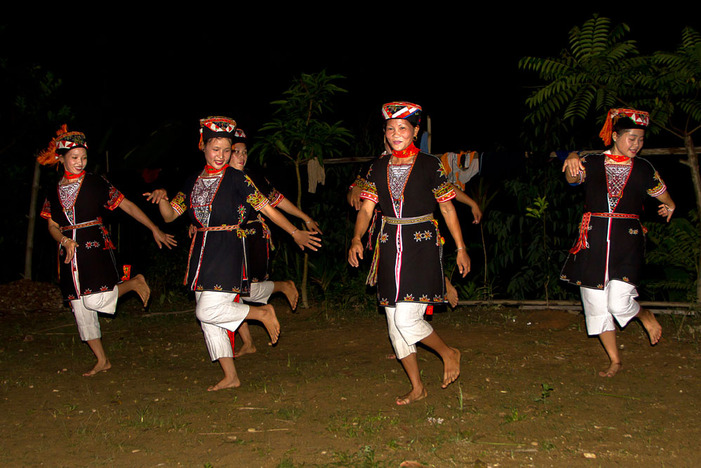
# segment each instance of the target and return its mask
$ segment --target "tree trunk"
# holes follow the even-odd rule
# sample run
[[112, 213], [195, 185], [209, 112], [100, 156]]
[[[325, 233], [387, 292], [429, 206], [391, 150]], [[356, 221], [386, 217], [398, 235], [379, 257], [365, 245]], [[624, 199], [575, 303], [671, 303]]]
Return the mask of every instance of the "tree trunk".
[[[309, 307], [307, 286], [308, 280], [308, 253], [305, 252], [303, 256], [303, 260], [302, 281], [300, 286], [301, 294], [301, 302], [300, 307], [305, 309]], [[297, 208], [303, 211], [302, 208], [302, 181], [299, 162], [295, 160], [295, 169], [297, 180]]]
[[[696, 200], [697, 213], [701, 217], [701, 176], [699, 173], [699, 169], [698, 154], [695, 149], [691, 135], [685, 135], [685, 146], [687, 153], [687, 159], [686, 164], [690, 167], [692, 181]], [[701, 249], [697, 259], [696, 299], [697, 303], [701, 302], [701, 281], [699, 277], [701, 274]], [[701, 237], [701, 231], [699, 233]]]
[[27, 232], [25, 252], [24, 279], [32, 279], [32, 268], [34, 244], [34, 235], [36, 220], [36, 208], [37, 204], [41, 169], [39, 162], [35, 160], [33, 179], [31, 189], [30, 205], [29, 207]]

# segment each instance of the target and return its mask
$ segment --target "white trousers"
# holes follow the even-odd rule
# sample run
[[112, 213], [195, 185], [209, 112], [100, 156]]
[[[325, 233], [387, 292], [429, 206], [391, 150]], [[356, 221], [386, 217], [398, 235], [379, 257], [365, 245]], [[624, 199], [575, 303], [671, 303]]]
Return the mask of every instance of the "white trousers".
[[612, 280], [607, 283], [603, 290], [582, 287], [580, 288], [588, 335], [599, 335], [604, 332], [615, 330], [614, 317], [621, 328], [623, 327], [640, 312], [640, 306], [635, 299], [638, 295], [636, 288], [631, 284], [617, 280]]
[[[209, 355], [212, 361], [228, 357], [233, 358], [233, 351], [231, 342], [228, 335], [227, 330], [234, 331], [238, 328], [249, 313], [250, 306], [235, 301], [237, 294], [231, 292], [203, 291], [195, 293], [196, 303], [196, 317], [200, 321]], [[266, 303], [272, 292], [273, 282], [263, 282], [251, 284], [251, 294], [243, 299], [251, 302]]]
[[119, 296], [118, 285], [110, 291], [95, 293], [70, 301], [70, 305], [73, 311], [81, 340], [88, 341], [101, 338], [101, 331], [98, 316], [98, 312], [112, 315], [116, 312], [117, 301]]
[[428, 305], [424, 304], [405, 302], [398, 302], [395, 307], [385, 307], [385, 311], [387, 319], [389, 336], [396, 355], [400, 360], [416, 352], [416, 343], [430, 335], [433, 331], [432, 327], [424, 318], [424, 314]]

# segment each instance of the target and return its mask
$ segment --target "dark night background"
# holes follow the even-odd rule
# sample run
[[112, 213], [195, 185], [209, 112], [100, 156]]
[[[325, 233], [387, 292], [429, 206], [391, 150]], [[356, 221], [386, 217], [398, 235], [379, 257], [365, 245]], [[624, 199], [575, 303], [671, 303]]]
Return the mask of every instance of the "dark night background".
[[[521, 153], [524, 149], [519, 138], [525, 113], [524, 101], [537, 77], [520, 72], [516, 65], [522, 56], [553, 56], [568, 45], [568, 32], [596, 13], [631, 26], [627, 38], [637, 40], [640, 52], [675, 49], [684, 26], [692, 26], [689, 11], [674, 9], [669, 2], [653, 11], [635, 4], [598, 9], [587, 3], [559, 4], [555, 9], [533, 4], [515, 6], [462, 4], [446, 8], [430, 2], [415, 8], [407, 3], [389, 7], [351, 3], [307, 7], [298, 3], [290, 7], [204, 4], [175, 8], [173, 4], [153, 6], [154, 13], [115, 4], [102, 4], [89, 10], [60, 6], [54, 12], [41, 11], [5, 16], [0, 24], [0, 55], [12, 66], [40, 65], [64, 81], [59, 94], [74, 114], [68, 129], [84, 131], [91, 143], [118, 160], [134, 148], [143, 144], [155, 130], [169, 124], [178, 131], [167, 144], [166, 160], [144, 162], [143, 166], [191, 164], [200, 168], [202, 161], [196, 149], [199, 118], [209, 115], [230, 115], [250, 134], [271, 118], [271, 101], [278, 99], [300, 73], [315, 73], [322, 70], [347, 77], [338, 84], [349, 92], [336, 99], [336, 117], [356, 134], [376, 132], [380, 140], [380, 105], [392, 99], [418, 102], [432, 119], [433, 153], [467, 150], [488, 151], [499, 149]], [[28, 129], [35, 147], [26, 147], [27, 167], [35, 153], [46, 145], [56, 129]], [[344, 156], [369, 156], [350, 148]], [[129, 162], [138, 168], [141, 161]]]

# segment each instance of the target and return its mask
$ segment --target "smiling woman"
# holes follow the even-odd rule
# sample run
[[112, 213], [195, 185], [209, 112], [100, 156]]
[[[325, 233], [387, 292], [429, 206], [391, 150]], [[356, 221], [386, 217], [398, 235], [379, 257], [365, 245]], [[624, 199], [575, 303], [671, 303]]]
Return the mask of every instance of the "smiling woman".
[[69, 302], [76, 319], [81, 339], [87, 342], [97, 359], [95, 366], [83, 375], [91, 376], [112, 367], [102, 346], [100, 326], [97, 313], [115, 314], [118, 298], [127, 292], [136, 291], [146, 307], [149, 298], [150, 290], [143, 276], [139, 275], [123, 280], [118, 270], [112, 244], [107, 229], [102, 222], [102, 212], [119, 208], [150, 229], [159, 248], [164, 245], [169, 248], [177, 244], [172, 236], [164, 234], [139, 208], [102, 177], [86, 172], [88, 147], [85, 135], [80, 132], [68, 132], [67, 127], [63, 125], [47, 149], [38, 156], [39, 162], [44, 165], [63, 164], [64, 173], [55, 190], [50, 193], [40, 214], [47, 220], [50, 235], [59, 243], [59, 254], [65, 258], [60, 264], [60, 284], [64, 299]]
[[238, 302], [240, 295], [248, 292], [248, 284], [245, 280], [245, 244], [246, 232], [242, 225], [256, 212], [263, 213], [292, 236], [299, 247], [315, 249], [320, 245], [318, 239], [306, 231], [299, 231], [281, 214], [274, 208], [246, 174], [229, 166], [236, 123], [229, 117], [216, 116], [200, 119], [200, 149], [204, 152], [205, 164], [203, 170], [188, 180], [183, 189], [170, 201], [163, 190], [143, 194], [152, 202], [157, 204], [165, 221], [170, 222], [187, 212], [196, 229], [192, 239], [185, 282], [196, 295], [196, 315], [201, 324], [207, 348], [212, 361], [218, 361], [224, 374], [223, 380], [209, 387], [210, 391], [238, 387], [240, 383], [233, 360], [233, 351], [228, 332], [235, 332], [245, 320], [258, 320], [265, 326], [273, 343], [277, 342], [280, 332], [280, 326], [272, 305], [252, 306]]
[[390, 151], [373, 162], [365, 178], [364, 188], [360, 196], [363, 201], [358, 214], [348, 260], [352, 266], [358, 267], [363, 255], [362, 237], [367, 230], [378, 203], [383, 214], [375, 244], [368, 284], [377, 286], [379, 305], [385, 308], [390, 338], [396, 354], [408, 376], [412, 387], [410, 392], [396, 399], [397, 405], [406, 405], [425, 398], [427, 393], [419, 371], [416, 346], [419, 342], [437, 352], [445, 364], [441, 387], [445, 388], [458, 378], [460, 373], [460, 352], [446, 344], [423, 317], [429, 305], [446, 302], [446, 292], [442, 258], [443, 239], [432, 213], [439, 207], [457, 247], [457, 265], [463, 277], [470, 271], [470, 259], [466, 252], [457, 215], [451, 201], [456, 196], [439, 158], [420, 152], [413, 142], [419, 131], [421, 107], [410, 102], [389, 102], [382, 107], [385, 124], [384, 135]]
[[567, 181], [573, 185], [585, 184], [585, 209], [579, 229], [580, 235], [573, 246], [562, 270], [561, 279], [579, 287], [585, 314], [587, 330], [590, 335], [598, 336], [610, 360], [610, 367], [599, 375], [612, 378], [622, 367], [619, 351], [616, 345], [615, 320], [622, 327], [635, 318], [640, 320], [648, 332], [651, 344], [655, 345], [661, 337], [661, 327], [651, 312], [641, 308], [635, 299], [644, 261], [645, 228], [640, 223], [645, 196], [652, 196], [661, 202], [658, 213], [669, 221], [676, 206], [657, 171], [647, 160], [636, 157], [642, 147], [649, 118], [648, 112], [631, 109], [611, 109], [599, 136], [610, 149], [601, 154], [596, 154], [581, 158], [574, 152], [565, 160], [563, 168]]

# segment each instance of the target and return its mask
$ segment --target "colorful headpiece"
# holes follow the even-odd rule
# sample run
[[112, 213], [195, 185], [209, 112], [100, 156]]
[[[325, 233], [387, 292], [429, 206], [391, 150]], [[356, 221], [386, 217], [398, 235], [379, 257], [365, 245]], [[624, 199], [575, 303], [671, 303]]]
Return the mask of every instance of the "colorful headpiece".
[[242, 129], [238, 128], [236, 128], [232, 141], [232, 145], [238, 143], [245, 143], [247, 142], [247, 138], [245, 133]]
[[211, 138], [233, 138], [236, 127], [236, 122], [232, 119], [228, 117], [216, 116], [212, 116], [200, 120], [200, 138], [199, 145], [200, 149], [204, 149], [204, 140]]
[[382, 106], [382, 113], [385, 120], [396, 119], [403, 119], [408, 121], [415, 126], [420, 123], [422, 107], [421, 106], [408, 102], [396, 101], [387, 103]]
[[599, 135], [607, 146], [611, 144], [611, 138], [614, 128], [619, 122], [620, 118], [626, 118], [630, 120], [626, 128], [638, 128], [645, 129], [649, 124], [649, 113], [647, 112], [633, 109], [618, 108], [616, 109], [610, 109], [603, 127], [601, 130]]
[[46, 149], [40, 152], [37, 158], [38, 162], [43, 165], [56, 165], [59, 161], [59, 156], [67, 152], [72, 149], [82, 147], [86, 149], [88, 148], [85, 135], [78, 131], [69, 132], [65, 123], [56, 132], [56, 137], [53, 138]]

